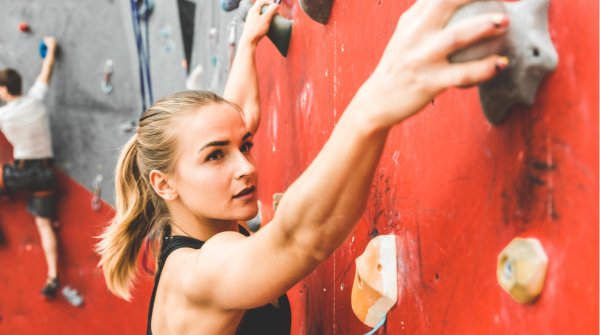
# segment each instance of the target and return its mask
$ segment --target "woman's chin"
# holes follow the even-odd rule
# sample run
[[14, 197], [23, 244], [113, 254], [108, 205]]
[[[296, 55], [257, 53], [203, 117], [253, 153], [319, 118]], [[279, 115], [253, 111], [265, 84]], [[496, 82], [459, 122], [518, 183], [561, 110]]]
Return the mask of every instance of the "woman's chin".
[[256, 202], [252, 208], [244, 208], [244, 210], [237, 216], [239, 221], [248, 221], [254, 218], [258, 215], [258, 204], [257, 206]]

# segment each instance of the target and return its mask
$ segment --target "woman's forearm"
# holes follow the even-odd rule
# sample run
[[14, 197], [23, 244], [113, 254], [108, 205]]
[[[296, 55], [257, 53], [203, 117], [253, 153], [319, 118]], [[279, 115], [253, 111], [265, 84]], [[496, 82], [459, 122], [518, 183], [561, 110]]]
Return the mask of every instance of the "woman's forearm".
[[255, 56], [255, 52], [258, 41], [254, 41], [248, 38], [243, 35], [239, 42], [238, 47], [224, 92], [224, 98], [239, 105], [243, 112], [248, 131], [255, 134], [260, 122], [260, 109], [258, 79]]
[[284, 229], [286, 236], [290, 236], [292, 241], [302, 248], [309, 251], [318, 260], [324, 259], [347, 238], [364, 212], [374, 174], [384, 148], [389, 128], [379, 125], [369, 118], [368, 109], [379, 108], [368, 97], [367, 88], [363, 88], [348, 107], [321, 151], [309, 167], [288, 189], [281, 200], [274, 220]]

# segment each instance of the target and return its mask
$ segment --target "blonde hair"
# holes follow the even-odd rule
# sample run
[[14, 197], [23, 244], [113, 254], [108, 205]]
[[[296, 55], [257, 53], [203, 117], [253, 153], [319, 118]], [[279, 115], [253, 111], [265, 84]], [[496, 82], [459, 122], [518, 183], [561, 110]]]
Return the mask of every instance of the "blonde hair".
[[169, 223], [169, 214], [165, 203], [154, 191], [149, 182], [149, 174], [153, 169], [167, 173], [173, 169], [175, 151], [176, 133], [173, 129], [177, 119], [210, 104], [226, 102], [223, 98], [211, 92], [205, 91], [184, 91], [164, 98], [158, 101], [143, 114], [136, 132], [123, 148], [117, 163], [115, 178], [116, 196], [116, 215], [102, 234], [96, 248], [101, 257], [99, 264], [103, 270], [106, 283], [110, 291], [126, 300], [130, 300], [130, 291], [138, 273], [138, 256], [145, 240], [149, 241], [160, 250], [160, 236]]

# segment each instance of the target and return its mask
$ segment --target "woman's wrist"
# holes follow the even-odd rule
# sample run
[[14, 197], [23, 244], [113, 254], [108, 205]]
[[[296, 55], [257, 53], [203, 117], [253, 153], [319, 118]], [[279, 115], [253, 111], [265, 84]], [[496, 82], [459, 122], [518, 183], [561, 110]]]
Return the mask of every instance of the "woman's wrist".
[[348, 106], [344, 115], [348, 118], [352, 119], [352, 123], [359, 129], [361, 133], [370, 134], [385, 133], [394, 125], [384, 121], [386, 119], [382, 117], [386, 106], [382, 102], [376, 91], [376, 87], [365, 83], [357, 92]]
[[243, 32], [238, 42], [239, 46], [245, 46], [251, 49], [252, 50], [256, 48], [260, 39], [260, 37], [247, 35]]

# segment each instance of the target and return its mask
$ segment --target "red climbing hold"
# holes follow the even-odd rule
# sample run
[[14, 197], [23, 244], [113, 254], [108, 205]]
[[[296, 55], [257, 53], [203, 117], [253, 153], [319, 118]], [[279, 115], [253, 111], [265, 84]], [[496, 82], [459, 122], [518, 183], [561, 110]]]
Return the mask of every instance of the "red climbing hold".
[[21, 32], [29, 32], [30, 30], [30, 28], [28, 24], [24, 22], [20, 22], [18, 26], [18, 27]]

